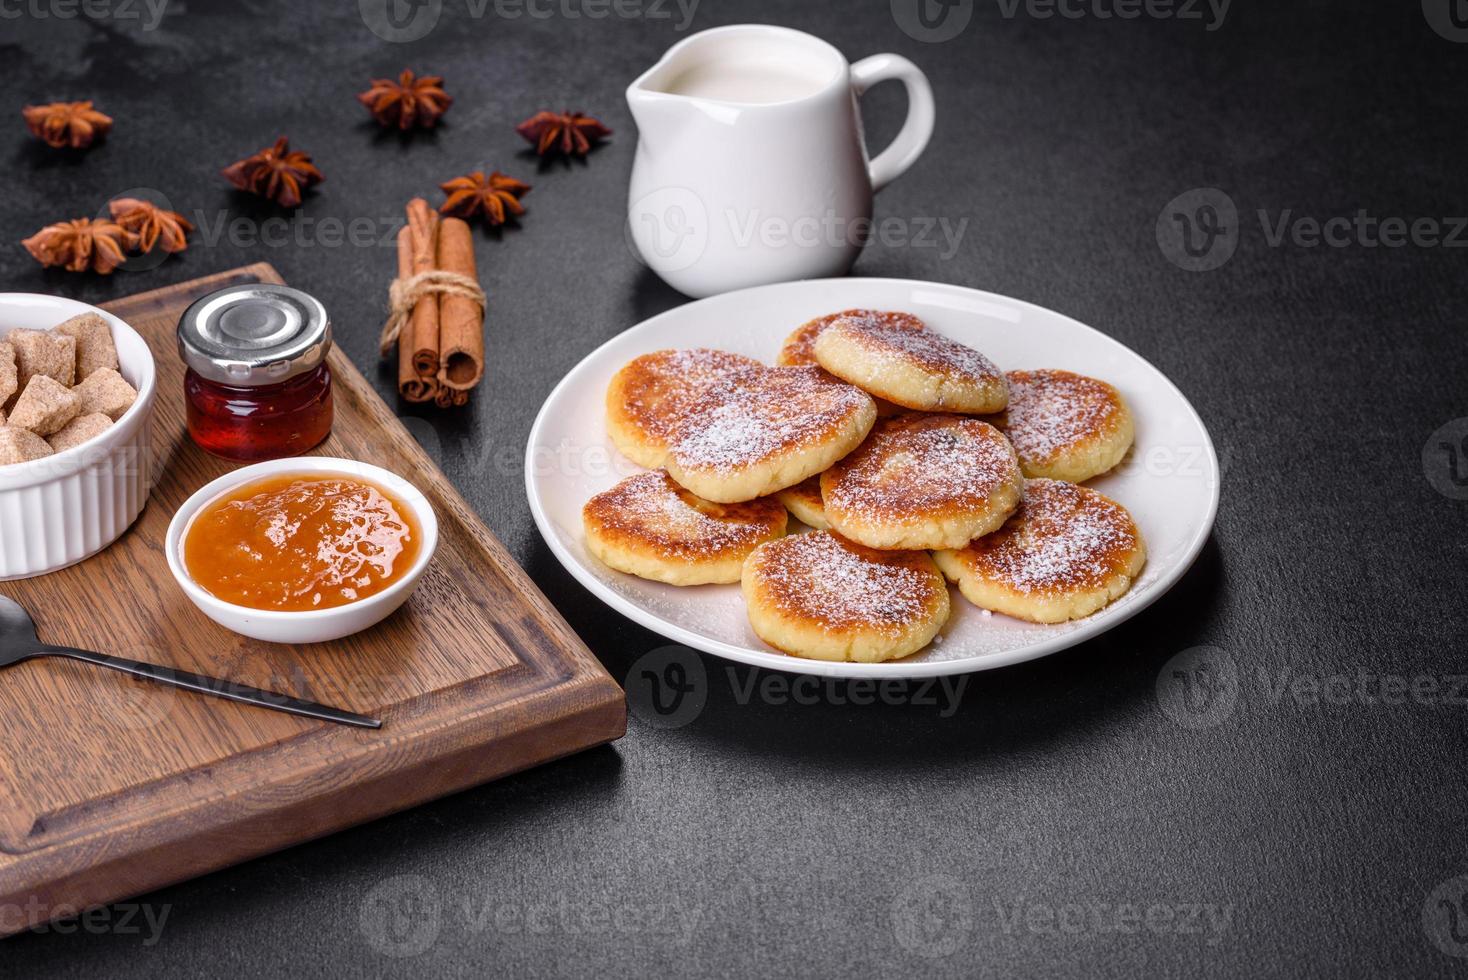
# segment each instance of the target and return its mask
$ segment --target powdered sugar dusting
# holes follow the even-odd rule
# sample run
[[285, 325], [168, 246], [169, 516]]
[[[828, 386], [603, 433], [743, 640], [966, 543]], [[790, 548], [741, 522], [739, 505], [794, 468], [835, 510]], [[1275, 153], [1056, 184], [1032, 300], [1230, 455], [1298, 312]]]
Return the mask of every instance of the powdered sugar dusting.
[[781, 452], [813, 445], [825, 439], [871, 404], [869, 396], [853, 386], [838, 381], [815, 367], [762, 369], [745, 373], [719, 392], [718, 397], [689, 415], [670, 446], [680, 467], [727, 473], [769, 458]]
[[777, 534], [785, 523], [785, 511], [776, 501], [764, 500], [722, 505], [700, 500], [679, 487], [663, 470], [634, 475], [589, 501], [583, 511], [584, 519], [606, 533], [683, 557], [704, 558], [755, 545]]
[[787, 339], [779, 355], [778, 363], [787, 366], [817, 366], [813, 349], [816, 339], [829, 327], [839, 320], [844, 319], [868, 325], [886, 325], [897, 329], [922, 330], [925, 326], [922, 320], [908, 313], [871, 310], [867, 309], [853, 309], [820, 317], [810, 321], [799, 328]]
[[836, 465], [830, 482], [829, 505], [849, 515], [871, 520], [921, 515], [936, 508], [986, 507], [996, 491], [1019, 480], [1018, 464], [1006, 438], [992, 426], [980, 420], [943, 415], [908, 415], [880, 421], [860, 448]]
[[1114, 389], [1102, 381], [1065, 371], [1040, 370], [1036, 371], [1011, 371], [1006, 375], [1009, 385], [1009, 403], [1000, 424], [1022, 457], [1040, 463], [1048, 462], [1058, 454], [1100, 435], [1115, 425], [1121, 407]]
[[636, 359], [625, 366], [619, 374], [623, 412], [653, 438], [666, 439], [670, 437], [689, 414], [733, 385], [740, 375], [763, 367], [756, 361], [745, 356], [719, 350], [701, 348], [695, 349], [659, 351]]
[[1001, 373], [994, 363], [979, 351], [934, 331], [901, 329], [885, 322], [853, 319], [841, 319], [831, 326], [858, 345], [867, 356], [877, 362], [912, 362], [926, 370], [969, 381], [980, 382], [1000, 377]]
[[1059, 481], [1036, 479], [1028, 481], [1020, 509], [1001, 530], [974, 542], [962, 555], [977, 574], [1023, 593], [1046, 592], [1098, 587], [1126, 566], [1139, 543], [1138, 531], [1125, 508], [1094, 490]]
[[947, 589], [924, 552], [879, 552], [851, 543], [830, 532], [818, 531], [785, 537], [760, 548], [746, 574], [753, 574], [757, 588], [788, 615], [816, 623], [829, 632], [857, 627], [879, 629], [895, 633], [929, 617], [939, 592]]

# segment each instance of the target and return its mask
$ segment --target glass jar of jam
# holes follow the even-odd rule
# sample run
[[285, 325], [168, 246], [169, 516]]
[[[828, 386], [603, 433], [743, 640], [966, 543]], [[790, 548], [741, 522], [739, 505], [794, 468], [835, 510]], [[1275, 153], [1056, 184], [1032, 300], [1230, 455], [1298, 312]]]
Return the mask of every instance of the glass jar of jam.
[[304, 292], [280, 285], [254, 284], [226, 288], [196, 301], [184, 314], [178, 328], [179, 351], [186, 365], [185, 392], [188, 430], [194, 442], [210, 453], [233, 461], [254, 462], [303, 454], [323, 441], [330, 433], [333, 419], [331, 375], [325, 359], [331, 345], [331, 327], [322, 303]]

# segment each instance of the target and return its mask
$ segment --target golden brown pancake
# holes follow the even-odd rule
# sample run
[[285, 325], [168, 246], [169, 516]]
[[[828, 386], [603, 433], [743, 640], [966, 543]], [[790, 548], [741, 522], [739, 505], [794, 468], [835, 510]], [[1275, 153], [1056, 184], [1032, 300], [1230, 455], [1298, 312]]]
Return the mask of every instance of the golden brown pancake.
[[1081, 482], [1112, 469], [1123, 459], [1134, 438], [1134, 424], [1129, 410], [1117, 389], [1104, 381], [1062, 370], [1008, 371], [1010, 399], [1006, 411], [994, 420], [1010, 439], [1026, 476]]
[[927, 645], [947, 620], [951, 606], [944, 578], [927, 554], [917, 551], [877, 551], [854, 544], [827, 530], [785, 537], [756, 548], [745, 563], [742, 585], [751, 624], [756, 634], [773, 647], [799, 657], [834, 661], [879, 662], [907, 656]]
[[[882, 310], [847, 310], [842, 312], [832, 312], [799, 325], [787, 338], [775, 363], [788, 367], [819, 367], [815, 352], [816, 338], [837, 320], [856, 320], [862, 323], [879, 323], [902, 330], [924, 330], [923, 321], [908, 312], [894, 312]], [[901, 405], [895, 405], [884, 398], [872, 398], [876, 405], [876, 417], [883, 418], [906, 411]]]
[[910, 330], [879, 322], [840, 318], [817, 335], [812, 349], [820, 366], [875, 396], [914, 410], [979, 414], [998, 412], [1007, 404], [1007, 386], [1001, 371], [980, 352], [931, 330]]
[[819, 476], [813, 476], [792, 487], [777, 492], [774, 497], [789, 510], [792, 516], [813, 529], [822, 530], [829, 529], [829, 523], [825, 516]]
[[963, 549], [938, 551], [933, 556], [946, 575], [958, 584], [963, 595], [979, 607], [1037, 623], [1058, 623], [1091, 615], [1125, 593], [1146, 562], [1146, 548], [1140, 533], [1126, 508], [1098, 492], [1063, 481], [1029, 479], [1020, 508], [1001, 530], [975, 541]]
[[998, 429], [981, 420], [950, 415], [907, 414], [879, 422], [863, 445], [822, 475], [823, 511], [832, 528], [854, 541], [874, 548], [921, 549], [962, 547], [974, 538], [999, 528], [1018, 504], [1024, 483], [1012, 447]]
[[726, 386], [705, 394], [683, 418], [671, 442], [666, 467], [675, 481], [705, 499], [723, 502], [751, 500], [794, 485], [822, 471], [860, 444], [876, 419], [875, 407], [869, 395], [813, 367], [791, 368], [777, 367], [742, 372]]
[[[861, 322], [874, 322], [900, 329], [919, 330], [925, 329], [925, 325], [921, 319], [908, 313], [859, 309], [853, 309], [820, 317], [803, 324], [788, 336], [777, 358], [777, 364], [784, 366], [818, 366], [813, 349], [816, 338], [828, 327], [840, 319], [849, 319]], [[874, 398], [879, 418], [898, 414], [906, 409], [881, 398]]]
[[637, 464], [654, 469], [664, 465], [670, 439], [688, 413], [707, 403], [712, 393], [727, 385], [740, 373], [763, 366], [753, 359], [724, 351], [705, 349], [659, 351], [639, 357], [626, 364], [613, 378], [606, 393], [607, 423], [612, 441], [625, 456]]
[[853, 309], [818, 317], [802, 325], [788, 336], [777, 358], [777, 364], [784, 366], [818, 366], [813, 347], [817, 337], [826, 329], [840, 319], [883, 324], [897, 329], [922, 330], [925, 326], [922, 320], [908, 313], [857, 309]]
[[593, 497], [583, 508], [583, 520], [589, 552], [612, 568], [644, 578], [680, 585], [739, 582], [744, 559], [759, 545], [783, 535], [789, 518], [784, 508], [772, 499], [735, 504], [717, 504], [702, 500], [677, 485], [664, 471], [655, 471], [630, 477], [611, 489]]

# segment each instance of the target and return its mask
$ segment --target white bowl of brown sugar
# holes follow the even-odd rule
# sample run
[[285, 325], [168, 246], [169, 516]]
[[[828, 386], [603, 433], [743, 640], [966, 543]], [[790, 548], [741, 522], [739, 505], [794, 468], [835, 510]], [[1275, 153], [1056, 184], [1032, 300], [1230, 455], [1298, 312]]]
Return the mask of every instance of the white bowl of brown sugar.
[[152, 487], [150, 425], [155, 393], [155, 364], [145, 340], [122, 320], [98, 308], [73, 300], [36, 294], [0, 293], [0, 580], [30, 577], [61, 569], [101, 551], [117, 539], [142, 512]]

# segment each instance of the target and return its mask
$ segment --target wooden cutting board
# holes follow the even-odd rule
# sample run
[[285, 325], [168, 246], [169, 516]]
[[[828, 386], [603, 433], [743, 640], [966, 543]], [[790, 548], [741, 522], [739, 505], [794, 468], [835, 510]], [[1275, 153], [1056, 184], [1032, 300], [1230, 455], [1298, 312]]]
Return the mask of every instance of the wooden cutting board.
[[316, 453], [358, 459], [399, 472], [429, 496], [441, 525], [437, 555], [408, 604], [377, 627], [341, 641], [298, 647], [265, 644], [227, 632], [197, 611], [172, 581], [162, 549], [169, 518], [193, 491], [232, 468], [196, 448], [185, 433], [181, 366], [174, 340], [179, 315], [197, 297], [235, 283], [283, 281], [269, 265], [261, 264], [120, 300], [106, 307], [147, 338], [158, 365], [158, 393], [154, 414], [155, 490], [141, 518], [104, 553], [61, 572], [0, 586], [33, 614], [41, 640], [146, 660], [315, 700], [382, 718], [382, 730], [368, 731], [321, 723], [147, 684], [104, 669], [52, 659], [27, 662], [0, 672], [0, 909], [0, 934], [166, 885], [400, 810], [619, 737], [625, 732], [625, 700], [620, 689], [344, 355], [331, 351], [336, 416], [333, 435]]

